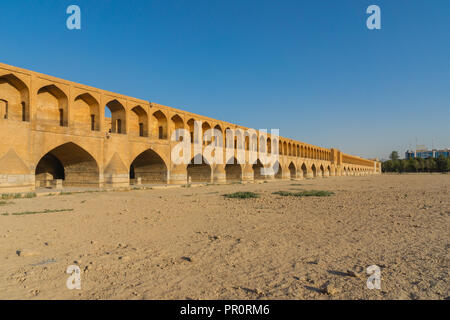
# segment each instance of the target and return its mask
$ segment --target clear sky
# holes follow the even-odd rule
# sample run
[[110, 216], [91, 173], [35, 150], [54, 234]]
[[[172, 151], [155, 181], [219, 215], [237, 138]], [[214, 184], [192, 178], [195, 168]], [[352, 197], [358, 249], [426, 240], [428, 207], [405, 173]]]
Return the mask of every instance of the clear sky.
[[[336, 147], [347, 153], [368, 157], [385, 158], [393, 150], [403, 151], [417, 142], [432, 147], [450, 147], [450, 1], [446, 0], [299, 0], [287, 1], [220, 0], [160, 1], [78, 0], [5, 0], [0, 2], [1, 62], [85, 84], [254, 128], [280, 128], [280, 135], [324, 147]], [[371, 3], [381, 7], [382, 30], [368, 30], [366, 26], [366, 9]], [[71, 3], [81, 7], [82, 30], [66, 29], [66, 9]]]

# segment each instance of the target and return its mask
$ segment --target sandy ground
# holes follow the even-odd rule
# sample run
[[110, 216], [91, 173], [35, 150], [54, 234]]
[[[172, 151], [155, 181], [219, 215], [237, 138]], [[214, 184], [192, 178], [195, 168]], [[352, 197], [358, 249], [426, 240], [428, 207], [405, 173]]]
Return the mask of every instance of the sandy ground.
[[[88, 193], [13, 200], [0, 206], [0, 253], [0, 299], [449, 299], [449, 285], [450, 175], [394, 175], [332, 178], [300, 181], [280, 181], [258, 184], [240, 184], [140, 191]], [[367, 273], [351, 277], [346, 271], [365, 268], [377, 264], [381, 269], [381, 290], [369, 290], [366, 285]], [[272, 195], [274, 191], [290, 191], [312, 189], [335, 191], [334, 196], [301, 198]], [[68, 290], [66, 268], [75, 264], [81, 268], [81, 290]], [[259, 199], [225, 199], [222, 194], [235, 191], [253, 191], [261, 194]], [[74, 209], [70, 211], [25, 215], [11, 215], [26, 211], [42, 211], [47, 210]], [[325, 285], [332, 289], [329, 293], [322, 292]]]

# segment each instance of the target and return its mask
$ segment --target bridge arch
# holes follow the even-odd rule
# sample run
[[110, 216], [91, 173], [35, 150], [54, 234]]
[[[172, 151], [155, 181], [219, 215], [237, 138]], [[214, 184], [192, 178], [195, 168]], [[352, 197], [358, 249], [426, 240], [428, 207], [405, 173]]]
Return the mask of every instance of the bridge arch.
[[144, 137], [148, 137], [148, 116], [146, 111], [142, 106], [138, 105], [131, 109], [129, 124], [129, 134], [133, 135], [134, 136]]
[[[210, 165], [204, 157], [200, 154], [199, 154], [192, 158], [191, 161], [187, 167], [187, 175], [188, 183], [193, 182], [211, 182], [211, 179], [212, 169]], [[201, 164], [195, 164], [193, 160], [196, 159], [201, 159]]]
[[106, 128], [107, 132], [121, 134], [126, 134], [126, 112], [124, 106], [117, 100], [116, 99], [109, 101], [104, 108], [109, 110], [111, 114], [111, 117], [106, 117], [106, 121], [110, 122]]
[[37, 104], [36, 119], [38, 123], [46, 125], [55, 126], [68, 127], [68, 99], [66, 94], [57, 86], [52, 84], [42, 87], [38, 90], [37, 97]]
[[167, 117], [166, 116], [161, 110], [156, 110], [152, 115], [152, 137], [155, 139], [159, 139], [163, 140], [167, 139], [168, 129]]
[[194, 136], [195, 126], [195, 120], [192, 118], [187, 121], [187, 129], [189, 130], [191, 142], [193, 144], [194, 142], [198, 142], [197, 139], [199, 138], [196, 136]]
[[140, 179], [142, 184], [166, 184], [168, 180], [168, 171], [166, 163], [163, 159], [154, 149], [148, 149], [138, 155], [133, 161], [130, 166], [130, 180]]
[[242, 129], [238, 128], [236, 128], [235, 131], [235, 138], [234, 150], [243, 150], [245, 146], [244, 140], [244, 133]]
[[301, 166], [302, 174], [303, 172], [303, 178], [306, 178], [308, 176], [308, 172], [307, 167], [305, 163], [304, 162]]
[[258, 140], [257, 135], [255, 132], [252, 136], [252, 143], [251, 143], [253, 147], [253, 151], [256, 152], [258, 151]]
[[214, 136], [213, 138], [214, 140], [214, 146], [222, 148], [224, 143], [223, 141], [224, 137], [223, 131], [220, 125], [218, 124], [213, 128], [221, 133], [221, 137]]
[[296, 167], [294, 163], [292, 162], [291, 162], [288, 167], [290, 173], [290, 177], [291, 179], [295, 179], [296, 177]]
[[264, 168], [260, 160], [258, 158], [256, 162], [252, 165], [252, 169], [254, 174], [254, 180], [262, 180], [266, 177], [262, 174], [261, 170]]
[[8, 74], [0, 76], [0, 115], [3, 119], [7, 119], [19, 121], [24, 121], [29, 122], [29, 117], [30, 113], [29, 108], [30, 103], [29, 98], [29, 90], [27, 85], [21, 80], [13, 74]]
[[205, 145], [209, 145], [212, 141], [211, 140], [212, 136], [211, 131], [211, 126], [208, 122], [204, 121], [206, 122], [202, 122], [202, 145], [207, 146]]
[[276, 161], [273, 166], [274, 175], [275, 179], [282, 179], [283, 177], [283, 169], [279, 161]]
[[[172, 132], [180, 129], [184, 129], [184, 123], [182, 117], [177, 114], [176, 114], [171, 117], [171, 135], [173, 134]], [[182, 141], [183, 136], [179, 133], [176, 133], [175, 140], [178, 141]]]
[[79, 95], [74, 99], [74, 103], [71, 112], [72, 123], [75, 128], [79, 128], [83, 129], [87, 131], [100, 131], [100, 106], [98, 102], [90, 93], [84, 93]]
[[224, 138], [225, 148], [229, 149], [233, 149], [234, 147], [234, 142], [231, 138], [232, 135], [230, 135], [231, 129], [228, 127], [226, 127], [224, 133], [223, 131]]
[[317, 169], [315, 165], [316, 164], [312, 164], [311, 169], [314, 179], [315, 178], [317, 177]]
[[246, 151], [250, 151], [250, 138], [248, 134], [246, 133], [244, 133], [244, 146]]
[[265, 154], [267, 150], [266, 147], [266, 142], [265, 135], [261, 135], [259, 139], [259, 152], [264, 154], [264, 152]]
[[50, 182], [56, 179], [60, 179], [63, 180], [63, 186], [75, 186], [79, 187], [92, 186], [99, 187], [99, 170], [98, 163], [92, 155], [80, 146], [72, 142], [68, 142], [53, 149], [40, 158], [36, 166], [35, 170], [36, 186], [41, 187], [48, 186]]
[[225, 167], [226, 176], [226, 180], [227, 182], [234, 181], [241, 181], [242, 179], [242, 167], [239, 163], [238, 165], [237, 159], [233, 157], [232, 162], [228, 161]]

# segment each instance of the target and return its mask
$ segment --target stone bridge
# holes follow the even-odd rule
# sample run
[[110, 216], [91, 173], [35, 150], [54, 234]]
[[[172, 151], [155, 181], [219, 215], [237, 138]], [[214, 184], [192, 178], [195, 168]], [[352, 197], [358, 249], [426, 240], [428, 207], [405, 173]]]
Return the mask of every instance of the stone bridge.
[[[261, 179], [297, 179], [352, 175], [378, 174], [382, 170], [379, 162], [345, 154], [336, 149], [328, 149], [281, 137], [272, 141], [272, 136], [255, 131], [255, 137], [246, 136], [243, 144], [233, 143], [225, 140], [218, 143], [219, 147], [241, 149], [248, 154], [251, 139], [255, 139], [255, 153], [270, 152], [271, 146], [276, 145], [279, 150], [279, 171], [273, 175], [261, 175], [262, 162], [239, 164], [209, 164], [205, 161], [201, 164], [173, 165], [171, 157], [171, 149], [180, 142], [171, 139], [174, 130], [184, 128], [193, 135], [195, 121], [201, 121], [202, 133], [213, 128], [223, 132], [227, 129], [240, 129], [244, 131], [248, 128], [169, 107], [83, 85], [0, 63], [0, 193], [32, 191], [40, 187], [103, 187], [127, 187], [131, 184], [184, 184], [192, 182], [206, 182], [249, 181]], [[201, 142], [204, 147], [212, 142], [205, 139]], [[105, 108], [109, 109], [110, 118], [105, 115]]]

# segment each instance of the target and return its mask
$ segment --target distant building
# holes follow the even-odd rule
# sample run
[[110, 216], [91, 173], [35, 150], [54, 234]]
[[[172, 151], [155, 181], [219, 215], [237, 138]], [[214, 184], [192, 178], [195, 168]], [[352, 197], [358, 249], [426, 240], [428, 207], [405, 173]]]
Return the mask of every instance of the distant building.
[[450, 157], [450, 149], [446, 148], [448, 149], [438, 150], [434, 149], [432, 150], [428, 150], [420, 149], [422, 150], [409, 151], [411, 150], [406, 151], [405, 156], [406, 159], [415, 158], [421, 158], [425, 159], [430, 158], [437, 158], [441, 155], [442, 155], [447, 158]]

